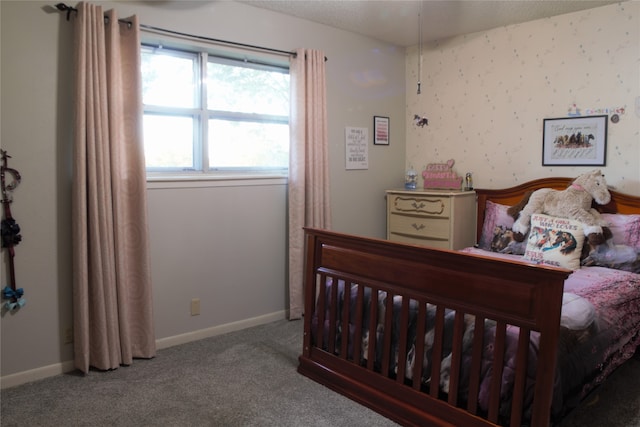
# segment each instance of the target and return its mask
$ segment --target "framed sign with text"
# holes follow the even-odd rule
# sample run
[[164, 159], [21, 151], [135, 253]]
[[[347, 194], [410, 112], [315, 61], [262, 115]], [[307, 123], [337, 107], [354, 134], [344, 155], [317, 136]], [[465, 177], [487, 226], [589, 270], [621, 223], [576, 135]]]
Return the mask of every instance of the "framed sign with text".
[[345, 127], [345, 144], [346, 166], [346, 170], [364, 169], [368, 169], [368, 128]]

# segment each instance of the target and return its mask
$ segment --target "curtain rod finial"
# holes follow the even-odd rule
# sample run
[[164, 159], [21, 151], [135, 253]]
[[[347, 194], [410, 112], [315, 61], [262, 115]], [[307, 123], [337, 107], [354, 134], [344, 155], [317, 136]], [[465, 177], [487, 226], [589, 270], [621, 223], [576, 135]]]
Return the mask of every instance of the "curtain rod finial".
[[54, 6], [60, 11], [66, 11], [67, 13], [67, 21], [68, 19], [69, 21], [71, 12], [77, 12], [77, 9], [66, 5], [65, 3], [58, 3]]

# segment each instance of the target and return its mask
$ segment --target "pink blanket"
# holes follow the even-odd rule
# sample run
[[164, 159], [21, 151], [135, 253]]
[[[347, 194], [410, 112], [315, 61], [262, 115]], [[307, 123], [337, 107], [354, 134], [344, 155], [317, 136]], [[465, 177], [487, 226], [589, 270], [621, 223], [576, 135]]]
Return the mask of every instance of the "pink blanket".
[[[640, 344], [640, 274], [601, 267], [582, 267], [572, 273], [565, 282], [564, 292], [583, 298], [595, 309], [594, 322], [589, 330], [589, 338], [575, 335], [575, 342], [560, 342], [566, 349], [561, 349], [558, 362], [559, 374], [564, 396], [562, 406], [574, 406], [592, 390], [601, 383], [621, 364], [633, 356]], [[522, 256], [494, 253], [475, 248], [465, 248], [463, 252], [511, 260], [525, 261]], [[573, 316], [576, 321], [584, 322], [585, 317], [583, 312], [571, 314], [563, 308], [563, 316], [568, 315]]]

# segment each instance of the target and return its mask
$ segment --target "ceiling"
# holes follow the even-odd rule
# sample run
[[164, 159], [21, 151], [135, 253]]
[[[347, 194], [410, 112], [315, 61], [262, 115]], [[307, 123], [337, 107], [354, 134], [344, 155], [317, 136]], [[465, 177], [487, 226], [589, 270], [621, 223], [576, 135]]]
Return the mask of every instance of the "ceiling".
[[[466, 34], [597, 7], [620, 2], [611, 0], [600, 1], [590, 0], [437, 0], [418, 1], [414, 0], [236, 0], [242, 3], [323, 24], [363, 35], [398, 46], [405, 47], [418, 44], [420, 31], [424, 42]], [[422, 29], [419, 25], [419, 14], [422, 22]]]

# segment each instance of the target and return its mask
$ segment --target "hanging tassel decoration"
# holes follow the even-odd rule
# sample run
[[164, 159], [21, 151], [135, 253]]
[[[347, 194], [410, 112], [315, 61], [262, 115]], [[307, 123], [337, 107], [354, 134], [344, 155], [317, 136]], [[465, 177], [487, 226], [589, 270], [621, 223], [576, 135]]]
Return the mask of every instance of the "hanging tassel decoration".
[[[15, 271], [14, 267], [15, 247], [22, 239], [20, 232], [20, 227], [12, 216], [10, 206], [13, 200], [11, 194], [21, 181], [21, 176], [17, 170], [8, 167], [8, 160], [10, 157], [5, 150], [0, 150], [2, 162], [0, 173], [0, 181], [2, 193], [2, 197], [1, 201], [4, 206], [4, 218], [1, 223], [2, 248], [6, 248], [9, 256], [8, 262], [10, 275], [10, 286], [8, 285], [3, 289], [2, 294], [3, 299], [7, 300], [3, 306], [8, 310], [15, 310], [22, 307], [27, 303], [23, 296], [25, 291], [21, 288], [16, 288]], [[7, 183], [6, 176], [11, 175], [12, 181]]]
[[420, 3], [420, 7], [418, 15], [419, 39], [418, 67], [417, 95], [421, 95], [421, 85], [422, 63], [422, 9], [423, 5], [421, 0]]

